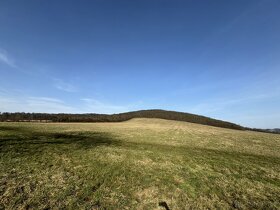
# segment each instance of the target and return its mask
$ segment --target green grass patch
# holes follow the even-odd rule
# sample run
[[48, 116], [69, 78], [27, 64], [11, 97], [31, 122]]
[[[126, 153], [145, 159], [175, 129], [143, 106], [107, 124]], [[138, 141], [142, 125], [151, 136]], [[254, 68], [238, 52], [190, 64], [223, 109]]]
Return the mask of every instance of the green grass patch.
[[164, 202], [172, 209], [280, 209], [280, 135], [269, 134], [218, 128], [182, 122], [152, 119], [136, 119], [127, 122], [117, 123], [15, 123], [0, 123], [0, 209], [165, 209], [158, 204]]

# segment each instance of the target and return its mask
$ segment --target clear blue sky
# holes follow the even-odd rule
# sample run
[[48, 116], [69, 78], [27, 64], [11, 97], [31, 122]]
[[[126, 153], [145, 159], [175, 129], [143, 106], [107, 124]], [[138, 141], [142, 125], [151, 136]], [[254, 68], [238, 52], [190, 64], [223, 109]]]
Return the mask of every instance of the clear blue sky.
[[49, 112], [60, 112], [83, 113], [87, 112], [112, 113], [151, 108], [174, 110], [200, 114], [237, 123], [246, 126], [265, 128], [280, 127], [280, 0], [195, 0], [191, 1], [163, 0], [91, 0], [87, 1], [55, 0], [0, 0], [0, 111]]

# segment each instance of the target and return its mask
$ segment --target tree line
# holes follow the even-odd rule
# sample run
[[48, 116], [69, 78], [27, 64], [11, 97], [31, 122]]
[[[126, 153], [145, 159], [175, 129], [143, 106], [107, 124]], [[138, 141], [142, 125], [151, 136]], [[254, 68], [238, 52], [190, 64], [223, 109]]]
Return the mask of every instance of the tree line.
[[233, 129], [244, 130], [244, 127], [236, 124], [203, 116], [187, 113], [171, 111], [159, 110], [139, 110], [141, 111], [136, 111], [117, 114], [94, 114], [90, 113], [86, 114], [73, 114], [61, 113], [57, 114], [39, 113], [28, 113], [20, 112], [12, 113], [6, 112], [0, 113], [0, 121], [5, 122], [9, 121], [16, 122], [23, 122], [21, 121], [30, 122], [120, 122], [132, 119], [133, 118], [158, 118], [162, 119], [182, 121], [200, 124]]

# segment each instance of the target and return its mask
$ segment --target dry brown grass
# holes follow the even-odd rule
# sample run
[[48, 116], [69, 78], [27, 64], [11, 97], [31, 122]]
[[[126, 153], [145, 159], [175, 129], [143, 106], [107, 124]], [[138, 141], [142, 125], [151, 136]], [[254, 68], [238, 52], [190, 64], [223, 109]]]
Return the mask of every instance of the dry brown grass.
[[163, 209], [158, 202], [166, 202], [171, 209], [280, 209], [280, 135], [226, 129], [189, 123], [156, 119], [135, 119], [120, 123], [0, 123], [0, 165], [0, 206], [9, 209], [48, 209]]

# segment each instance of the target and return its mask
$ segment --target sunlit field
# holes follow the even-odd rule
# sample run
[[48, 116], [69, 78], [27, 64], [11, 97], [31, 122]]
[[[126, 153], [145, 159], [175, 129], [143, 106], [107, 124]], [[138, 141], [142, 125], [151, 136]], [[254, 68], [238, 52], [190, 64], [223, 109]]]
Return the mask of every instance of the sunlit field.
[[0, 123], [0, 209], [169, 209], [280, 209], [280, 135], [246, 131], [239, 131], [183, 122], [155, 119], [134, 119], [126, 122], [116, 123]]

